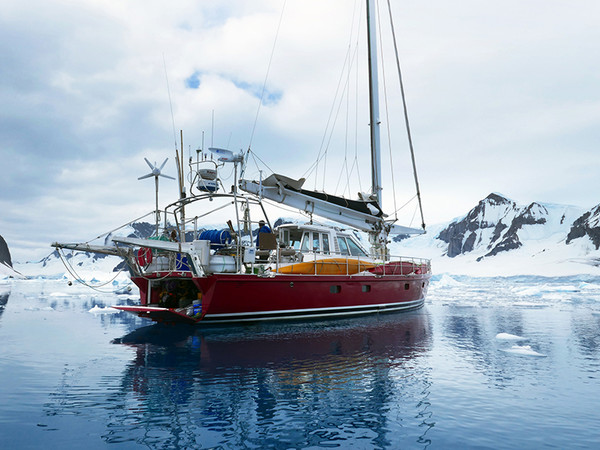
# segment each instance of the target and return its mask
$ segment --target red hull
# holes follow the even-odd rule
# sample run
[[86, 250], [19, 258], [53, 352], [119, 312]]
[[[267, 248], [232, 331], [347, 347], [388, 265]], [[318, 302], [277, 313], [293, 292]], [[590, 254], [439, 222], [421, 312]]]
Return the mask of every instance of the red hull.
[[[268, 277], [255, 275], [225, 274], [215, 274], [204, 277], [174, 277], [172, 273], [168, 281], [191, 280], [201, 293], [202, 311], [201, 322], [216, 322], [220, 323], [265, 320], [300, 319], [323, 317], [332, 317], [414, 309], [422, 306], [431, 274], [391, 275], [379, 276], [351, 276], [279, 275]], [[140, 289], [142, 306], [148, 305], [148, 278], [134, 277], [132, 279]], [[150, 305], [154, 306], [158, 304], [159, 294], [153, 286], [150, 295]], [[139, 315], [160, 321], [150, 316]], [[158, 273], [157, 279], [162, 279]]]

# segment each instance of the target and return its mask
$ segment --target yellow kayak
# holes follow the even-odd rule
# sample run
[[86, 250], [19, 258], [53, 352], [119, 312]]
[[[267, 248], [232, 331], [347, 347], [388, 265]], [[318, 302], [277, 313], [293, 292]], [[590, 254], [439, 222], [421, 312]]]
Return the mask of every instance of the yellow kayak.
[[306, 274], [329, 275], [334, 275], [355, 274], [375, 267], [374, 263], [359, 260], [350, 258], [326, 258], [320, 260], [297, 263], [290, 264], [285, 266], [280, 266], [277, 272], [287, 274]]

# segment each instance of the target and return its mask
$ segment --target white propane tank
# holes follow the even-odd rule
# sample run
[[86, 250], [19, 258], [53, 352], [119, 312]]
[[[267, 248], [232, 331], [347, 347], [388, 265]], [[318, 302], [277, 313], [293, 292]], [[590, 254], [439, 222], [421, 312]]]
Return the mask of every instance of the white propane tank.
[[217, 255], [211, 255], [210, 258], [210, 263], [207, 272], [214, 273], [235, 273], [237, 270], [235, 258], [233, 256]]

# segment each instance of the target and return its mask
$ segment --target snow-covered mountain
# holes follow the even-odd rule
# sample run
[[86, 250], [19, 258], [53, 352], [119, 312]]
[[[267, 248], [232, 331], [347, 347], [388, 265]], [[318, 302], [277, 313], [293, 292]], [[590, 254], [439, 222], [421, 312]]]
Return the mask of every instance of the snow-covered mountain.
[[432, 227], [426, 235], [403, 240], [394, 249], [403, 253], [419, 254], [419, 249], [445, 272], [488, 275], [510, 275], [525, 274], [552, 275], [586, 273], [600, 273], [600, 254], [598, 250], [600, 243], [600, 205], [589, 211], [577, 207], [536, 202], [526, 205], [520, 205], [501, 194], [493, 193], [482, 200], [464, 216], [455, 219], [448, 224]]
[[[535, 202], [527, 205], [520, 205], [501, 194], [492, 193], [478, 203], [465, 215], [446, 223], [430, 227], [425, 235], [408, 238], [392, 242], [390, 251], [394, 255], [418, 256], [432, 259], [434, 273], [496, 276], [528, 274], [554, 276], [592, 273], [600, 275], [600, 205], [588, 210], [571, 206]], [[124, 267], [120, 258], [110, 256], [65, 252], [62, 257], [79, 277], [86, 279], [105, 279]], [[20, 265], [18, 270], [29, 276], [63, 277], [67, 274], [59, 253], [55, 252], [42, 261]], [[141, 221], [115, 231], [115, 235], [146, 238], [152, 234], [155, 226]], [[104, 243], [109, 244], [113, 234], [104, 237]], [[280, 218], [274, 225], [287, 221]]]
[[517, 249], [523, 246], [523, 241], [557, 238], [565, 238], [575, 220], [582, 215], [583, 209], [568, 206], [534, 203], [525, 206], [521, 206], [500, 194], [493, 193], [479, 202], [464, 218], [452, 222], [440, 232], [437, 238], [448, 244], [447, 256], [452, 257], [485, 248], [486, 253], [479, 258], [491, 257], [503, 252]]

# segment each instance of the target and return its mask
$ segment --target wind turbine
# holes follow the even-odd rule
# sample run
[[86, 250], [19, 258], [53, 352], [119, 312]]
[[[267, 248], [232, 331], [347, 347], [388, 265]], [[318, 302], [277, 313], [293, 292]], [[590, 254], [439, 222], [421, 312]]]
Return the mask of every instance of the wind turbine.
[[144, 159], [150, 168], [151, 172], [145, 175], [137, 178], [140, 180], [152, 177], [156, 178], [155, 179], [155, 184], [156, 212], [156, 234], [158, 238], [159, 226], [159, 213], [158, 192], [159, 188], [158, 177], [161, 176], [170, 179], [175, 180], [175, 178], [161, 173], [161, 172], [168, 160], [168, 158], [166, 158], [159, 168], [155, 161], [154, 166], [146, 157]]

